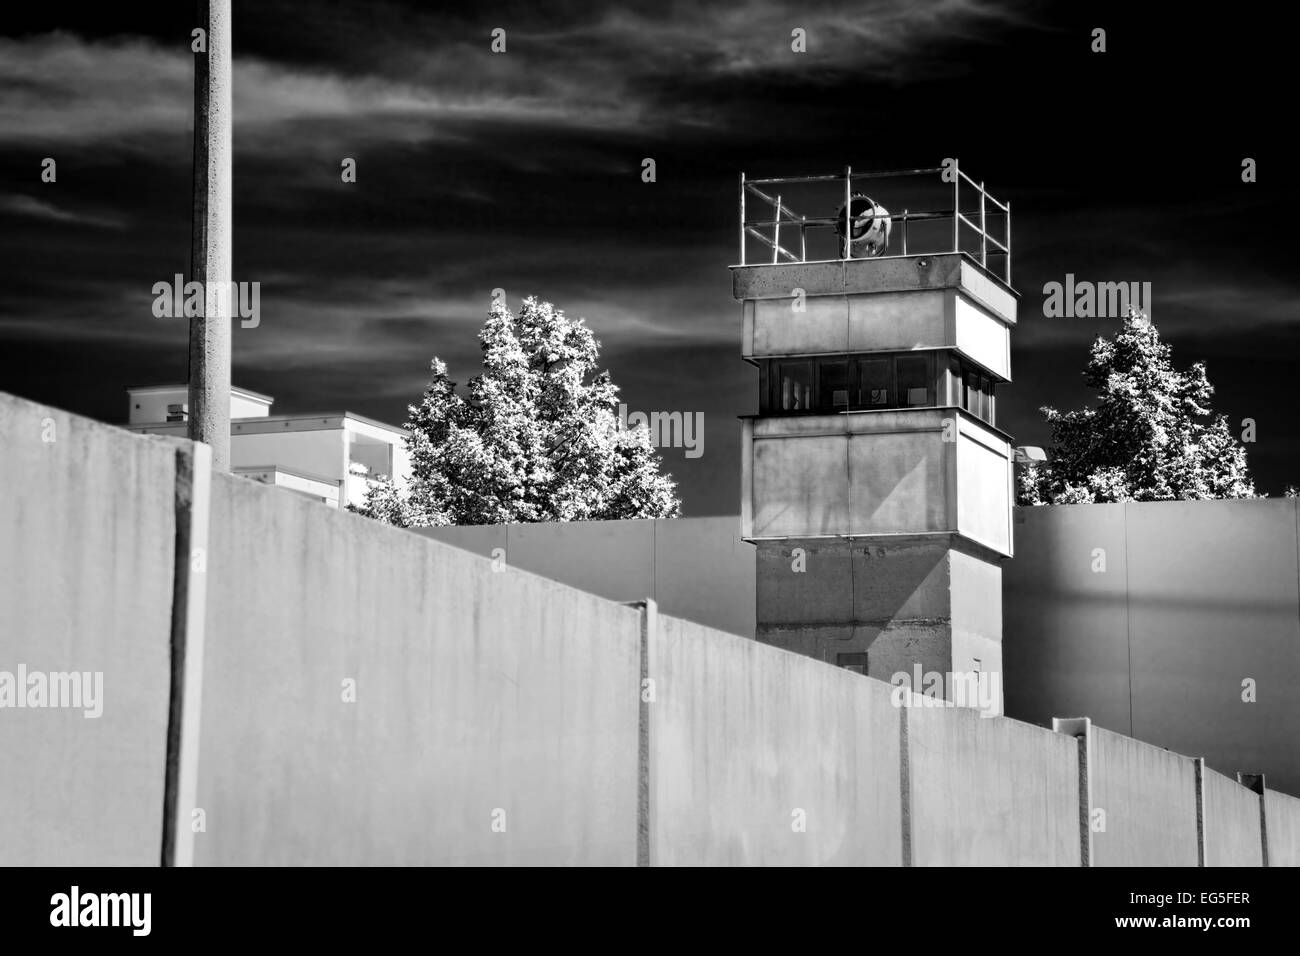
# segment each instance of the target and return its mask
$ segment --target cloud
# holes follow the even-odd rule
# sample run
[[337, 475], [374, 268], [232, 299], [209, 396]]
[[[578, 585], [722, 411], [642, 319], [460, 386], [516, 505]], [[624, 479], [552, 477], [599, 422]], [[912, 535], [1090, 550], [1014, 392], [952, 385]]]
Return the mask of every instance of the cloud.
[[113, 216], [82, 213], [59, 208], [50, 203], [27, 196], [17, 195], [0, 196], [0, 214], [7, 214], [26, 218], [112, 229], [123, 229], [126, 225], [123, 219]]
[[[88, 41], [63, 32], [19, 40], [0, 37], [0, 145], [57, 145], [91, 143], [124, 150], [147, 151], [157, 146], [159, 137], [188, 136], [193, 124], [193, 57], [140, 38]], [[236, 55], [234, 66], [234, 114], [238, 148], [282, 149], [285, 123], [336, 124], [331, 139], [417, 141], [433, 137], [438, 122], [541, 123], [591, 125], [610, 122], [614, 117], [593, 115], [535, 92], [503, 90], [459, 81], [446, 86], [293, 67]]]
[[[357, 36], [367, 25], [350, 20], [347, 31], [328, 31], [323, 43], [335, 45], [336, 58], [290, 64], [268, 52], [274, 41], [260, 38], [260, 56], [234, 50], [234, 104], [237, 150], [276, 150], [294, 123], [312, 127], [304, 142], [415, 142], [463, 136], [466, 124], [512, 125], [630, 133], [719, 121], [712, 84], [740, 80], [737, 95], [762, 97], [761, 78], [787, 75], [803, 82], [829, 81], [837, 71], [897, 80], [962, 69], [955, 59], [925, 55], [943, 41], [970, 36], [980, 24], [1016, 20], [1013, 4], [976, 0], [897, 0], [799, 5], [771, 0], [742, 2], [691, 4], [689, 11], [671, 6], [652, 12], [616, 8], [599, 14], [530, 11], [499, 16], [507, 29], [507, 53], [493, 54], [487, 25], [454, 21], [437, 12], [403, 11], [403, 32], [371, 27], [372, 36]], [[139, 36], [89, 40], [63, 31], [0, 41], [0, 145], [92, 143], [121, 150], [149, 150], [163, 137], [188, 135], [192, 123], [193, 57], [185, 43], [162, 44]], [[366, 63], [337, 66], [349, 45], [372, 48]], [[808, 31], [808, 54], [792, 54], [789, 35], [796, 26]], [[293, 47], [293, 21], [275, 22]]]

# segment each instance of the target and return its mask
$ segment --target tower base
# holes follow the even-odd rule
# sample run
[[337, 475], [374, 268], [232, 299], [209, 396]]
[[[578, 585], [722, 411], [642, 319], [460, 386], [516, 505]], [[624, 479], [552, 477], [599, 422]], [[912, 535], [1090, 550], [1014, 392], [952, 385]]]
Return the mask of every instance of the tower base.
[[758, 576], [756, 637], [760, 641], [898, 684], [902, 673], [914, 691], [924, 690], [918, 683], [925, 675], [940, 675], [944, 700], [971, 703], [956, 684], [978, 671], [982, 700], [996, 700], [996, 712], [1002, 713], [1001, 674], [1002, 669], [1001, 556], [952, 534], [855, 539], [831, 538], [755, 540]]

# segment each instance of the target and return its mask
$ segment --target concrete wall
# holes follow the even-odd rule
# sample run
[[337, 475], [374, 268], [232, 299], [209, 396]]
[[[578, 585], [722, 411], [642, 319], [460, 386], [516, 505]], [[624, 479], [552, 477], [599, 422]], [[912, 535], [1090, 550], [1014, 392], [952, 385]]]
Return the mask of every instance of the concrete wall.
[[1289, 866], [1300, 866], [1300, 798], [1267, 789], [1264, 795], [1267, 821], [1268, 863], [1270, 867]]
[[170, 440], [142, 437], [0, 393], [0, 441], [6, 478], [0, 501], [0, 670], [15, 676], [20, 665], [32, 672], [102, 672], [102, 714], [88, 719], [83, 708], [0, 708], [0, 865], [153, 866], [160, 860], [165, 756], [170, 684], [171, 592], [173, 583], [175, 446]]
[[[1001, 682], [1003, 672], [1001, 579], [1002, 567], [954, 548], [948, 556], [952, 568], [950, 589], [951, 623], [951, 669], [955, 672], [977, 671], [987, 674], [998, 674]], [[999, 713], [1004, 704], [999, 700]]]
[[1093, 866], [1198, 866], [1198, 848], [1195, 768], [1192, 759], [1094, 727], [1089, 762], [1092, 788], [1090, 806], [1094, 821], [1092, 859]]
[[1001, 280], [975, 262], [970, 256], [958, 252], [803, 263], [759, 264], [732, 267], [733, 297], [738, 300], [790, 298], [794, 288], [802, 288], [810, 295], [835, 295], [844, 293], [875, 294], [942, 289], [956, 289], [995, 315], [1003, 317], [1012, 325], [1016, 321], [1018, 296]]
[[918, 866], [1080, 866], [1078, 743], [1073, 738], [1005, 718], [986, 718], [967, 708], [934, 708], [913, 706], [906, 708], [908, 753], [912, 863]]
[[[493, 571], [490, 560], [244, 480], [217, 475], [213, 489], [212, 554], [210, 563], [199, 795], [209, 825], [196, 844], [200, 864], [559, 864], [630, 865], [636, 862], [640, 629], [638, 612], [518, 570]], [[356, 703], [345, 701], [345, 681], [355, 681]]]
[[1061, 714], [1086, 715], [1105, 727], [1184, 753], [1203, 755], [1211, 767], [1232, 778], [1239, 771], [1264, 772], [1271, 787], [1300, 794], [1300, 749], [1293, 740], [1300, 712], [1300, 589], [1298, 585], [1298, 499], [1262, 499], [1016, 508], [1016, 556], [1004, 566], [1004, 656], [1008, 715], [1041, 724]]
[[950, 539], [897, 537], [882, 541], [846, 541], [839, 539], [795, 539], [757, 542], [757, 640], [835, 665], [851, 659], [844, 656], [866, 654], [867, 674], [884, 681], [918, 663], [924, 671], [1001, 673], [1000, 566], [962, 552]]
[[949, 294], [942, 290], [931, 290], [868, 295], [810, 295], [803, 301], [804, 311], [794, 312], [795, 298], [749, 300], [743, 303], [744, 332], [742, 352], [745, 358], [820, 353], [898, 350], [951, 345], [945, 336], [945, 301]]
[[[199, 507], [186, 511], [176, 462], [186, 443], [139, 436], [0, 395], [0, 448], [23, 479], [0, 498], [0, 671], [103, 671], [103, 715], [87, 720], [80, 710], [0, 709], [0, 863], [147, 866], [159, 861], [166, 810], [193, 839], [198, 864], [639, 863], [1074, 863], [1068, 823], [1079, 811], [1076, 739], [961, 710], [900, 711], [884, 684], [714, 629], [621, 605], [401, 530], [392, 529], [247, 479], [214, 474], [204, 561], [174, 551], [179, 528], [197, 531]], [[1091, 835], [1094, 864], [1194, 864], [1198, 856], [1194, 761], [1105, 731], [1091, 731], [1089, 807], [1106, 810], [1105, 828]], [[1249, 799], [1207, 773], [1204, 818], [1211, 862], [1251, 862]], [[1295, 865], [1300, 857], [1300, 800], [1265, 792], [1271, 865]], [[188, 580], [196, 601], [206, 580], [206, 613], [193, 613], [186, 662], [171, 662], [173, 581]], [[169, 707], [182, 705], [183, 731], [168, 742]], [[184, 699], [172, 698], [172, 668], [186, 678]], [[181, 780], [165, 795], [169, 754]], [[198, 778], [191, 798], [186, 767]]]
[[660, 612], [744, 636], [753, 636], [755, 629], [755, 547], [739, 538], [739, 524], [735, 516], [678, 519], [493, 525], [417, 529], [418, 533], [489, 558], [499, 548], [502, 560], [512, 567], [530, 571], [615, 601], [656, 600]]
[[1002, 555], [1010, 555], [1013, 550], [1012, 503], [1014, 499], [1012, 450], [1010, 442], [1001, 434], [992, 430], [967, 414], [949, 411], [958, 433], [955, 445], [956, 495], [956, 529], [964, 536]]
[[[965, 413], [950, 407], [748, 419], [744, 422], [742, 446], [742, 535], [748, 538], [783, 538], [849, 534], [876, 535], [958, 532], [1002, 555], [1011, 553], [1011, 462], [1009, 441]], [[1002, 503], [990, 511], [989, 500]]]
[[1261, 812], [1260, 795], [1246, 788], [1234, 780], [1208, 769], [1203, 774], [1205, 829], [1205, 866], [1218, 866], [1258, 867], [1263, 865], [1263, 842], [1261, 836]]
[[955, 530], [956, 502], [949, 508], [948, 458], [954, 443], [942, 441], [943, 420], [952, 416], [951, 410], [934, 409], [751, 419], [745, 422], [742, 497], [753, 512], [747, 527], [741, 529], [745, 537], [799, 537], [820, 535], [909, 533]]
[[901, 831], [898, 712], [892, 706], [887, 685], [750, 641], [661, 616], [649, 646], [649, 677], [654, 680], [655, 698], [649, 705], [651, 863], [658, 865], [900, 865]]
[[951, 293], [947, 305], [955, 331], [953, 338], [958, 348], [1004, 380], [1009, 380], [1011, 376], [1010, 357], [1010, 328], [1006, 323], [960, 294]]

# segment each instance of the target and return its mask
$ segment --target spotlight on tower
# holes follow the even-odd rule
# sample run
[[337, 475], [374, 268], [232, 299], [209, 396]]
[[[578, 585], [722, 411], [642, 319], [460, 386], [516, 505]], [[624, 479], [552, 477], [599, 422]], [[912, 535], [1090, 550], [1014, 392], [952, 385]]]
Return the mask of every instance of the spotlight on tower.
[[[836, 214], [837, 221], [836, 232], [841, 238], [842, 258], [870, 258], [882, 255], [888, 246], [892, 223], [888, 211], [869, 197], [857, 192], [850, 199], [848, 203], [842, 204]], [[846, 229], [846, 205], [852, 221], [850, 229]], [[844, 238], [849, 232], [848, 251], [844, 253]]]

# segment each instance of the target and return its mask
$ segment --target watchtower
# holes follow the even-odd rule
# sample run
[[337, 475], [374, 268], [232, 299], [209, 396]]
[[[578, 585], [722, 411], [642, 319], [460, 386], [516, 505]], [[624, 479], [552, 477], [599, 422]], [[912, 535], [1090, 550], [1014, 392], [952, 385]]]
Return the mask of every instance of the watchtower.
[[942, 673], [951, 700], [950, 674], [997, 673], [1001, 710], [1001, 560], [1012, 554], [1013, 450], [1011, 438], [996, 427], [997, 387], [1011, 380], [1009, 345], [1018, 303], [1011, 281], [1011, 211], [950, 160], [940, 168], [740, 180], [740, 263], [733, 267], [733, 296], [742, 303], [742, 356], [759, 369], [759, 414], [743, 420], [742, 534], [757, 550], [757, 639], [887, 680], [900, 671]]

